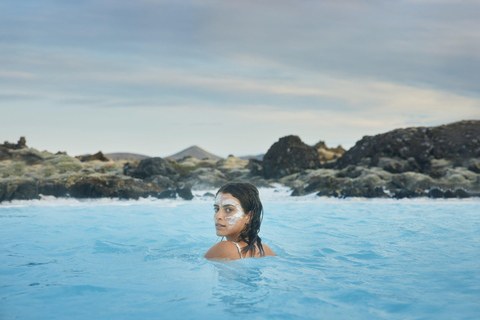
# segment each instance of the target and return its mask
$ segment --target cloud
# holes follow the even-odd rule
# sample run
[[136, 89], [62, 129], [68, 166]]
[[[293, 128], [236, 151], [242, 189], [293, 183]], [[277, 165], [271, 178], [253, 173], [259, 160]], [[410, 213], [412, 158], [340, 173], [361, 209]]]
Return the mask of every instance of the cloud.
[[[175, 141], [161, 141], [172, 149], [165, 153], [175, 153], [177, 144], [202, 144], [182, 135], [192, 126], [198, 131], [195, 138], [203, 139], [215, 147], [219, 135], [242, 144], [246, 153], [263, 150], [281, 135], [296, 133], [310, 143], [322, 139], [348, 145], [364, 134], [373, 134], [404, 126], [433, 125], [464, 119], [480, 118], [480, 38], [479, 3], [474, 1], [298, 1], [142, 0], [134, 2], [124, 0], [76, 1], [47, 0], [40, 2], [7, 0], [0, 3], [0, 61], [0, 114], [24, 120], [23, 127], [13, 121], [2, 128], [4, 133], [24, 130], [47, 138], [53, 121], [67, 130], [76, 126], [76, 119], [96, 123], [89, 140], [112, 145], [120, 144], [105, 132], [113, 132], [128, 140], [119, 123], [145, 135], [173, 137], [164, 130], [176, 130]], [[234, 131], [223, 119], [234, 119], [241, 130]], [[147, 149], [138, 152], [153, 154]], [[85, 128], [78, 127], [76, 135]], [[244, 127], [248, 132], [241, 136]]]
[[[325, 72], [335, 75], [375, 78], [382, 81], [399, 82], [409, 84], [420, 83], [448, 90], [465, 89], [478, 92], [479, 75], [480, 61], [475, 49], [480, 45], [480, 35], [472, 30], [478, 30], [480, 24], [476, 16], [478, 5], [406, 3], [398, 2], [370, 3], [366, 2], [353, 6], [351, 2], [340, 2], [341, 5], [324, 2], [288, 2], [291, 6], [279, 6], [272, 10], [270, 4], [248, 2], [233, 9], [226, 2], [212, 9], [212, 17], [201, 31], [207, 46], [211, 46], [211, 52], [224, 56], [246, 54], [269, 59], [286, 66], [294, 66], [302, 70]], [[470, 70], [460, 67], [470, 65]]]
[[27, 72], [6, 70], [4, 71], [0, 71], [0, 79], [12, 80], [21, 79], [33, 79], [37, 77], [35, 74]]
[[406, 2], [330, 1], [243, 1], [239, 2], [211, 1], [143, 1], [132, 4], [127, 1], [91, 1], [72, 3], [51, 0], [45, 2], [34, 16], [32, 10], [19, 10], [18, 2], [6, 1], [2, 29], [6, 44], [22, 45], [27, 44], [41, 48], [57, 48], [55, 54], [61, 56], [61, 52], [75, 52], [86, 57], [105, 58], [135, 67], [149, 65], [160, 67], [167, 65], [186, 69], [212, 66], [223, 64], [228, 70], [239, 72], [237, 64], [245, 66], [246, 59], [264, 63], [258, 71], [248, 70], [253, 77], [268, 72], [268, 65], [280, 68], [297, 68], [299, 73], [312, 72], [345, 78], [371, 78], [381, 81], [434, 87], [443, 90], [477, 95], [480, 90], [480, 57], [475, 53], [480, 51], [480, 35], [477, 31], [480, 26], [477, 16], [479, 5], [471, 1], [443, 2], [412, 1]]
[[[258, 79], [223, 75], [202, 75], [170, 70], [162, 70], [162, 71], [145, 74], [91, 74], [91, 79], [100, 82], [113, 83], [117, 82], [143, 86], [157, 86], [182, 87], [184, 91], [193, 90], [204, 90], [212, 94], [224, 92], [246, 95], [262, 95], [271, 96], [272, 101], [276, 96], [311, 97], [316, 97], [320, 99], [331, 99], [352, 109], [358, 108], [380, 112], [384, 110], [395, 110], [408, 113], [417, 113], [423, 110], [430, 112], [443, 112], [452, 114], [452, 106], [455, 106], [455, 115], [476, 116], [480, 115], [480, 99], [475, 97], [469, 97], [455, 93], [428, 88], [416, 87], [388, 82], [383, 82], [374, 80], [334, 78], [324, 75], [316, 75], [316, 77], [304, 77], [291, 75], [288, 80], [269, 78]], [[303, 107], [299, 105], [299, 109], [326, 109], [319, 105]]]
[[0, 91], [0, 102], [6, 102], [23, 101], [27, 100], [32, 101], [37, 101], [40, 99], [45, 98], [40, 95], [36, 94], [17, 93], [1, 93]]

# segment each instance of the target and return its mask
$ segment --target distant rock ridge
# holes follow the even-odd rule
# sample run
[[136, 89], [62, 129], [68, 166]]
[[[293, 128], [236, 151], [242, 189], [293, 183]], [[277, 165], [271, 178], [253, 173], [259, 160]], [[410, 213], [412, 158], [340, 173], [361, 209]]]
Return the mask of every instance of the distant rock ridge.
[[152, 157], [140, 154], [124, 152], [118, 152], [114, 153], [109, 153], [104, 155], [112, 160], [131, 160], [133, 161], [147, 159]]
[[265, 154], [263, 152], [262, 154], [254, 155], [250, 155], [242, 156], [238, 157], [243, 160], [247, 160], [254, 159], [258, 160], [263, 161], [263, 158]]
[[25, 137], [22, 136], [16, 144], [12, 143], [10, 143], [7, 141], [0, 145], [0, 148], [7, 149], [11, 149], [16, 150], [24, 148], [27, 148], [26, 144], [26, 140]]
[[179, 160], [181, 159], [189, 156], [200, 160], [208, 159], [209, 160], [215, 160], [217, 161], [222, 159], [222, 158], [213, 154], [212, 154], [197, 146], [192, 146], [179, 152], [175, 154], [165, 157], [174, 160]]
[[333, 165], [315, 170], [305, 170], [281, 179], [281, 183], [291, 185], [294, 190], [292, 195], [302, 195], [316, 192], [320, 196], [349, 197], [382, 197], [405, 198], [419, 197], [446, 198], [463, 198], [471, 196], [480, 196], [480, 120], [468, 120], [435, 127], [416, 127], [394, 130], [374, 136], [365, 136], [339, 158]]
[[373, 136], [365, 136], [359, 141], [336, 162], [336, 169], [342, 169], [350, 165], [356, 165], [363, 164], [369, 166], [380, 166], [382, 157], [399, 160], [398, 169], [392, 168], [388, 171], [404, 172], [408, 171], [425, 172], [432, 168], [431, 160], [443, 159], [452, 161], [457, 165], [465, 165], [464, 161], [474, 158], [480, 158], [480, 120], [470, 120], [434, 127], [415, 127], [403, 129], [397, 129], [386, 133]]
[[28, 148], [26, 145], [26, 141], [25, 137], [20, 137], [19, 141], [16, 144], [6, 141], [2, 144], [0, 144], [0, 161], [3, 160], [7, 160], [12, 158], [12, 151], [15, 150], [24, 149]]
[[85, 155], [77, 156], [75, 157], [81, 161], [81, 162], [92, 161], [97, 160], [105, 162], [110, 161], [110, 159], [104, 155], [101, 151], [100, 151], [95, 154], [91, 155]]
[[163, 176], [170, 176], [178, 174], [170, 162], [166, 160], [159, 157], [153, 157], [155, 158], [150, 158], [142, 160], [135, 169], [132, 173], [132, 176], [138, 178], [143, 179], [158, 175]]

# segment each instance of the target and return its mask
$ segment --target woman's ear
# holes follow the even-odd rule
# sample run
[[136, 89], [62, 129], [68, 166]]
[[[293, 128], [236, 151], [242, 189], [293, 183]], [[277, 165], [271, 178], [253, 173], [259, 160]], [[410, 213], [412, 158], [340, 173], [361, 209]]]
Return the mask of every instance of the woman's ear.
[[247, 222], [251, 222], [253, 215], [253, 211], [249, 211], [249, 213], [247, 215]]

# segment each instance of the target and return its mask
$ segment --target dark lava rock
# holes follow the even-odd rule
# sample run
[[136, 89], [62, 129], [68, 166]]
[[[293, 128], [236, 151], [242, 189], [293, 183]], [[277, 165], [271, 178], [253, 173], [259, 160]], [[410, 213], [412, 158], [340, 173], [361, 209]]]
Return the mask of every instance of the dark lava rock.
[[304, 188], [300, 187], [296, 187], [298, 188], [294, 188], [290, 196], [300, 196], [305, 195]]
[[186, 186], [184, 186], [176, 189], [176, 191], [179, 197], [183, 198], [185, 200], [190, 200], [194, 198], [194, 197], [190, 188]]
[[115, 197], [127, 199], [137, 199], [140, 197], [156, 196], [162, 189], [153, 185], [140, 180], [125, 180], [114, 177], [103, 178], [93, 177], [87, 177], [75, 182], [69, 189], [69, 194], [75, 198], [99, 198], [106, 197], [110, 198]]
[[162, 188], [163, 189], [170, 189], [175, 187], [176, 185], [174, 181], [168, 177], [160, 175], [154, 175], [144, 180], [147, 182], [149, 182], [158, 186]]
[[249, 161], [246, 167], [248, 169], [249, 169], [251, 174], [254, 175], [264, 176], [263, 169], [263, 161], [256, 159], [249, 159]]
[[445, 168], [432, 168], [429, 173], [429, 176], [435, 179], [438, 179], [444, 177], [447, 171], [447, 169]]
[[[480, 157], [480, 120], [469, 120], [436, 127], [418, 127], [402, 129], [397, 129], [386, 133], [373, 136], [366, 136], [356, 143], [356, 145], [345, 153], [336, 163], [336, 168], [341, 169], [351, 165], [356, 165], [367, 159], [370, 166], [377, 166], [379, 159], [383, 157], [390, 158], [396, 158], [406, 160], [412, 157], [411, 164], [423, 172], [428, 169], [431, 159], [461, 160]], [[396, 172], [397, 168], [392, 168], [391, 172]]]
[[336, 179], [335, 177], [329, 176], [317, 176], [319, 177], [314, 177], [310, 180], [308, 185], [303, 189], [302, 194], [307, 194], [326, 189], [330, 189], [335, 190], [340, 188], [343, 184], [343, 180], [341, 179]]
[[225, 175], [219, 170], [212, 168], [200, 168], [193, 171], [186, 177], [185, 182], [190, 186], [192, 186], [197, 189], [211, 189], [218, 188], [224, 185], [228, 181]]
[[137, 178], [144, 179], [153, 176], [157, 175], [168, 176], [172, 176], [177, 174], [171, 163], [166, 160], [159, 157], [153, 157], [155, 158], [150, 158], [142, 160], [138, 165], [133, 172], [132, 176]]
[[4, 201], [19, 200], [23, 200], [40, 199], [39, 195], [37, 183], [31, 180], [23, 181], [16, 183], [12, 183], [6, 182], [0, 183], [0, 202]]
[[424, 196], [424, 194], [423, 190], [419, 189], [413, 190], [403, 189], [399, 189], [395, 191], [392, 197], [396, 199], [411, 198]]
[[57, 182], [44, 182], [43, 184], [39, 185], [38, 189], [38, 193], [44, 195], [46, 195], [58, 197], [66, 197], [68, 193], [68, 189], [64, 184]]
[[5, 141], [4, 144], [0, 144], [0, 161], [3, 160], [15, 159], [24, 161], [28, 164], [38, 164], [42, 162], [43, 158], [38, 155], [34, 150], [22, 150], [22, 152], [14, 152], [14, 150], [27, 149], [26, 143], [26, 139], [22, 136], [16, 144]]
[[5, 149], [0, 147], [0, 161], [4, 160], [8, 160], [12, 158], [11, 154]]
[[476, 173], [480, 173], [480, 161], [475, 161], [477, 162], [471, 162], [468, 166], [468, 170], [469, 170]]
[[157, 197], [157, 198], [162, 199], [176, 199], [177, 195], [176, 191], [174, 190], [168, 189], [170, 190], [165, 190], [159, 193]]
[[19, 200], [23, 200], [40, 199], [40, 197], [38, 194], [38, 190], [37, 183], [34, 181], [24, 181], [18, 185], [13, 196], [13, 199]]
[[441, 190], [437, 188], [433, 188], [435, 189], [431, 189], [428, 193], [428, 197], [433, 198], [443, 198], [444, 196], [444, 192]]
[[80, 160], [81, 162], [85, 162], [89, 161], [98, 160], [105, 162], [110, 161], [110, 159], [105, 156], [100, 150], [99, 152], [93, 155], [77, 156], [76, 158]]
[[127, 176], [132, 176], [134, 171], [134, 169], [130, 163], [131, 162], [128, 162], [124, 164], [123, 169], [123, 174]]
[[76, 182], [69, 188], [69, 192], [72, 197], [77, 198], [93, 198], [110, 197], [114, 197], [113, 187], [110, 182], [99, 178], [90, 178], [88, 177]]
[[14, 143], [10, 143], [7, 141], [4, 142], [4, 144], [0, 144], [0, 149], [9, 149], [16, 150], [21, 149], [28, 148], [26, 145], [26, 141], [25, 137], [20, 137], [19, 141], [15, 144]]
[[388, 159], [387, 157], [387, 162], [383, 161], [383, 166], [378, 163], [379, 167], [382, 167], [382, 169], [388, 172], [396, 174], [397, 173], [412, 172], [416, 172], [418, 173], [422, 171], [421, 167], [416, 160], [412, 157], [409, 157], [406, 162], [405, 160], [398, 161], [394, 159]]
[[383, 171], [384, 170], [391, 173], [400, 173], [404, 172], [402, 164], [396, 161], [390, 161], [383, 167]]
[[263, 171], [266, 179], [279, 178], [302, 171], [304, 169], [314, 169], [319, 167], [320, 163], [318, 153], [316, 149], [302, 142], [298, 136], [291, 135], [279, 139], [279, 141], [273, 144], [263, 158]]
[[352, 165], [350, 166], [348, 166], [342, 170], [337, 172], [336, 175], [336, 177], [340, 178], [344, 178], [348, 177], [349, 178], [354, 178], [352, 179], [359, 177], [362, 173], [362, 169]]
[[461, 198], [461, 199], [465, 198], [469, 198], [470, 196], [470, 194], [466, 191], [462, 189], [456, 189], [454, 193], [457, 198]]
[[203, 197], [209, 197], [214, 198], [215, 196], [213, 193], [207, 192], [204, 194], [203, 193]]
[[451, 190], [447, 190], [444, 194], [444, 198], [456, 198], [456, 197], [455, 193]]
[[0, 180], [0, 203], [4, 201], [11, 201], [13, 198], [13, 196], [17, 188], [17, 186], [18, 185], [7, 182], [1, 182]]
[[403, 174], [398, 174], [400, 175], [392, 175], [392, 176], [391, 180], [387, 183], [388, 188], [393, 190], [398, 189], [414, 189], [425, 190], [430, 189], [431, 185], [430, 180], [424, 176], [424, 179], [413, 180], [413, 182], [407, 175]]
[[326, 189], [328, 190], [323, 190], [317, 193], [317, 196], [324, 196], [340, 198], [339, 197], [345, 198], [335, 190], [331, 190]]
[[14, 194], [14, 199], [20, 200], [24, 200], [39, 199], [38, 187], [35, 181], [26, 181], [19, 184], [18, 183], [17, 189]]
[[369, 198], [384, 197], [388, 197], [387, 195], [384, 191], [382, 187], [377, 187], [370, 185], [353, 185], [353, 186], [345, 188], [341, 190], [341, 196], [342, 198], [351, 197], [360, 197]]
[[417, 172], [419, 173], [422, 172], [422, 169], [420, 165], [415, 159], [414, 157], [411, 157], [407, 159], [407, 163], [404, 167], [404, 172], [408, 171]]

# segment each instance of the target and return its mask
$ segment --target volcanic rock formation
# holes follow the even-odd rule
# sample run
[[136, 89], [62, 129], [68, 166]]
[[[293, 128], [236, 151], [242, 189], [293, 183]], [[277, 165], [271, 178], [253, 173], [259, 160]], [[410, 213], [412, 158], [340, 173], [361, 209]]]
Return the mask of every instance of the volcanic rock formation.
[[291, 135], [279, 139], [279, 141], [273, 144], [265, 155], [263, 161], [263, 172], [266, 179], [279, 178], [307, 169], [315, 169], [321, 166], [317, 149], [306, 144], [297, 136]]

